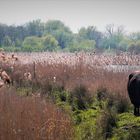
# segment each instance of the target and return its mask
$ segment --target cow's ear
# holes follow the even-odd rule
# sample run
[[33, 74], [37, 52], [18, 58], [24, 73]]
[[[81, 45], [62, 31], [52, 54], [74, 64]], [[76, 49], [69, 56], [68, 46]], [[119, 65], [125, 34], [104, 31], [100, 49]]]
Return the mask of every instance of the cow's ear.
[[134, 73], [131, 73], [129, 76], [129, 81], [134, 75]]

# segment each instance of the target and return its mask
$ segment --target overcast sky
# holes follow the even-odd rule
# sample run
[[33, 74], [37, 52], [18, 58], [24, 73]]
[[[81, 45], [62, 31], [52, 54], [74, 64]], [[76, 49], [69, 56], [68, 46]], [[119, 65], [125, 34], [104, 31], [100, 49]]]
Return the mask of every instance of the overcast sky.
[[90, 25], [92, 25], [97, 26], [98, 30], [102, 31], [106, 28], [105, 27], [107, 24], [124, 25], [126, 30], [129, 31], [140, 31], [140, 0], [0, 0], [0, 23], [13, 24], [19, 25], [35, 19], [40, 19], [45, 22], [49, 20], [50, 19], [58, 19], [62, 21], [68, 26], [70, 27], [72, 31], [77, 32], [80, 28], [81, 27], [86, 27]]

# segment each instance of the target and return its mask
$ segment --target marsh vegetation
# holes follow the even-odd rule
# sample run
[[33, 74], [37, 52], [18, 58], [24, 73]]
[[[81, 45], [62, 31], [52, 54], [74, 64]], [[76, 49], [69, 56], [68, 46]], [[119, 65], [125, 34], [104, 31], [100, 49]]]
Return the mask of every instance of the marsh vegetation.
[[[131, 69], [113, 70], [105, 68], [111, 64], [122, 66], [131, 67], [139, 66], [139, 56], [137, 55], [124, 54], [116, 55], [92, 54], [80, 53], [76, 54], [72, 53], [43, 53], [41, 58], [41, 54], [34, 53], [28, 54], [17, 54], [18, 61], [10, 62], [0, 61], [1, 68], [7, 72], [13, 82], [10, 86], [4, 85], [0, 90], [0, 136], [1, 140], [10, 139], [14, 140], [25, 139], [29, 140], [33, 139], [41, 140], [45, 139], [52, 140], [56, 139], [59, 140], [67, 139], [76, 140], [102, 140], [106, 139], [115, 140], [119, 140], [124, 139], [129, 140], [133, 139], [138, 140], [140, 135], [139, 131], [140, 121], [139, 117], [133, 117], [133, 107], [130, 102], [127, 93], [127, 86], [128, 75]], [[33, 78], [29, 80], [24, 77], [25, 72], [30, 72]]]

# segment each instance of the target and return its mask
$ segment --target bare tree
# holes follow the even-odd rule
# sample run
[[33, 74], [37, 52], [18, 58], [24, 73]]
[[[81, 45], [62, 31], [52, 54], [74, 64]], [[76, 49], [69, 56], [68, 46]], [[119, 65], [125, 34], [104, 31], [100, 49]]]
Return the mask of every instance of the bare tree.
[[108, 24], [106, 27], [106, 33], [108, 36], [112, 36], [114, 33], [114, 24]]
[[114, 24], [110, 24], [106, 26], [106, 32], [107, 36], [113, 36], [114, 34], [119, 35], [123, 35], [125, 33], [124, 26], [122, 25], [114, 27], [116, 26]]

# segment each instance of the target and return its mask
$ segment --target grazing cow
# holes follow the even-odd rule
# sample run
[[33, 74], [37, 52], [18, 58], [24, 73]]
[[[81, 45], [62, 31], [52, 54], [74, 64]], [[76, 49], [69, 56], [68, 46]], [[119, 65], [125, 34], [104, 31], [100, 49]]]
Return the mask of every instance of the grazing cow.
[[131, 102], [134, 106], [134, 115], [136, 116], [140, 116], [140, 110], [139, 112], [140, 102], [140, 71], [136, 71], [134, 72], [129, 75], [128, 84], [127, 86], [128, 92]]
[[25, 74], [24, 72], [24, 77], [27, 81], [31, 81], [32, 80], [32, 76], [30, 72], [26, 72]]
[[18, 57], [13, 54], [12, 55], [12, 59], [16, 61], [18, 60]]
[[7, 73], [1, 69], [0, 70], [0, 76], [2, 80], [3, 80], [5, 84], [10, 84], [11, 82], [11, 80]]

